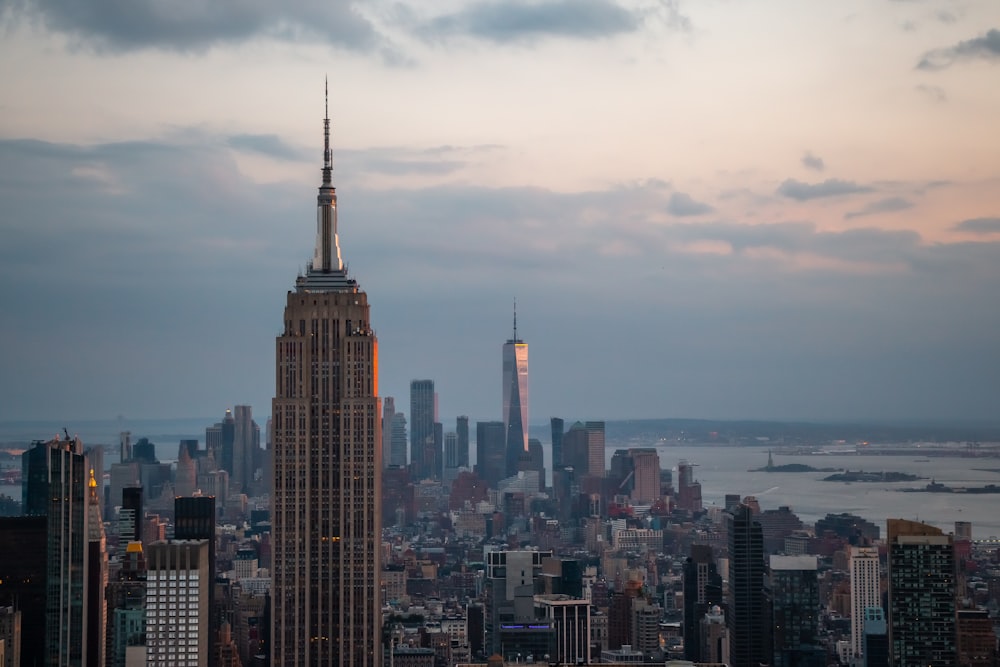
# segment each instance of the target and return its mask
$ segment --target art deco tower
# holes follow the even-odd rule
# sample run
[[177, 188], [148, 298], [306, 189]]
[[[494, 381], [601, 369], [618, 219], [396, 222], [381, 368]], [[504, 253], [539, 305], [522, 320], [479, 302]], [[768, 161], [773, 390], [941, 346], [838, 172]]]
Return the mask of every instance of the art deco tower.
[[324, 121], [324, 163], [317, 201], [316, 252], [305, 274], [298, 277], [294, 291], [288, 292], [282, 334], [276, 339], [276, 390], [272, 408], [274, 462], [272, 524], [274, 542], [272, 662], [273, 667], [381, 667], [380, 556], [381, 520], [380, 510], [382, 454], [380, 404], [377, 394], [377, 342], [370, 324], [367, 297], [342, 263], [337, 235], [337, 195], [333, 186], [328, 113]]
[[517, 336], [516, 308], [515, 308], [512, 338], [505, 343], [502, 348], [503, 416], [506, 438], [505, 448], [506, 454], [506, 475], [511, 476], [517, 474], [520, 459], [528, 457], [528, 345]]

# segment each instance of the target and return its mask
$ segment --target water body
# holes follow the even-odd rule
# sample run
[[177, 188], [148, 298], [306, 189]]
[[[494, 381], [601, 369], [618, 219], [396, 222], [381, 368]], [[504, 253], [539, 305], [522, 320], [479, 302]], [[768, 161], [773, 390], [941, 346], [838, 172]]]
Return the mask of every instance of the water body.
[[[892, 483], [849, 483], [820, 481], [830, 473], [784, 473], [750, 472], [767, 464], [767, 447], [716, 445], [656, 445], [662, 467], [675, 469], [680, 459], [695, 464], [695, 477], [702, 485], [704, 505], [723, 507], [726, 493], [756, 496], [764, 510], [787, 505], [806, 523], [812, 523], [830, 513], [848, 512], [866, 518], [884, 528], [887, 517], [919, 520], [953, 532], [955, 521], [970, 521], [976, 540], [1000, 535], [1000, 494], [962, 494], [900, 493], [898, 489], [924, 486], [931, 479], [949, 486], [981, 486], [1000, 483], [1000, 467], [1000, 458], [925, 457], [915, 448], [912, 456], [867, 454], [791, 455], [774, 449], [775, 465], [798, 463], [818, 468], [904, 472], [926, 477], [927, 481]], [[218, 417], [160, 420], [106, 420], [66, 423], [70, 434], [80, 436], [85, 445], [104, 444], [109, 448], [105, 458], [106, 467], [117, 461], [118, 434], [122, 430], [131, 430], [133, 441], [145, 436], [156, 444], [157, 457], [164, 461], [176, 460], [180, 439], [199, 439], [203, 448], [205, 428], [222, 418]], [[49, 421], [0, 423], [0, 443], [16, 442], [29, 443], [33, 439], [50, 438], [61, 431], [63, 424]], [[551, 463], [551, 453], [547, 435], [540, 426], [531, 433], [542, 439], [547, 468]], [[633, 441], [617, 443], [609, 439], [606, 448], [608, 463], [616, 448], [646, 446]], [[0, 493], [20, 498], [20, 486], [0, 485]], [[475, 459], [474, 436], [470, 456]]]
[[884, 538], [886, 518], [901, 518], [917, 520], [937, 526], [948, 532], [954, 531], [954, 521], [971, 521], [975, 540], [1000, 535], [1000, 494], [901, 493], [898, 489], [923, 487], [932, 479], [948, 486], [981, 486], [1000, 483], [1000, 473], [981, 469], [1000, 468], [1000, 460], [991, 458], [937, 457], [925, 458], [916, 449], [913, 456], [867, 454], [793, 455], [774, 454], [774, 465], [798, 463], [818, 468], [837, 468], [854, 470], [906, 472], [928, 478], [917, 482], [881, 483], [820, 481], [830, 473], [822, 472], [788, 473], [750, 471], [767, 465], [766, 448], [714, 446], [657, 446], [662, 468], [675, 468], [681, 459], [695, 464], [695, 479], [701, 482], [704, 506], [723, 506], [726, 493], [757, 496], [762, 509], [773, 509], [787, 504], [805, 522], [812, 523], [830, 513], [848, 512], [860, 516], [881, 526]]

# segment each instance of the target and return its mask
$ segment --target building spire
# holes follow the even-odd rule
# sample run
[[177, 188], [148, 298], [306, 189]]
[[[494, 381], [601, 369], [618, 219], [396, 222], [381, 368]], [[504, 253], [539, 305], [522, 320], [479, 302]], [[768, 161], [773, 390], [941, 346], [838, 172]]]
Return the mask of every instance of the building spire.
[[332, 154], [330, 146], [330, 122], [328, 106], [328, 77], [325, 77], [325, 106], [324, 129], [324, 156], [323, 179], [323, 185], [331, 185], [332, 181]]
[[517, 334], [517, 325], [516, 308], [517, 304], [516, 301], [516, 297], [514, 298], [513, 319], [513, 341], [516, 342], [518, 341]]

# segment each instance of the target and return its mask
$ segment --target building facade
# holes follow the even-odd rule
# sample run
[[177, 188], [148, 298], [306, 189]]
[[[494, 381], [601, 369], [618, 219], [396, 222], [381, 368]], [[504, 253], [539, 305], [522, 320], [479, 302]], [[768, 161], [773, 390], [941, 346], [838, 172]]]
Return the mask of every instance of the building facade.
[[407, 425], [406, 416], [401, 412], [395, 412], [391, 424], [390, 445], [391, 457], [388, 464], [393, 466], [406, 467], [408, 463], [407, 448]]
[[867, 547], [851, 547], [849, 566], [851, 593], [851, 646], [853, 657], [857, 658], [863, 656], [864, 625], [866, 610], [875, 607], [881, 607], [880, 574], [879, 554], [877, 548]]
[[765, 563], [762, 528], [754, 519], [750, 506], [739, 504], [727, 516], [729, 555], [730, 563], [728, 603], [726, 615], [730, 645], [729, 652], [730, 664], [734, 667], [754, 667], [770, 663], [769, 636], [764, 609], [764, 589]]
[[207, 540], [175, 540], [151, 544], [146, 552], [147, 573], [146, 612], [146, 667], [208, 667], [210, 645], [209, 628], [209, 548]]
[[370, 311], [366, 293], [351, 279], [341, 258], [337, 234], [337, 196], [332, 181], [332, 157], [329, 145], [329, 120], [324, 119], [324, 174], [317, 199], [317, 231], [314, 258], [287, 297], [282, 334], [276, 340], [276, 390], [272, 406], [274, 473], [272, 500], [273, 562], [272, 667], [309, 667], [326, 666], [377, 667], [382, 662], [380, 594], [381, 560], [381, 470], [382, 466], [381, 407], [377, 389], [377, 341], [370, 323]]
[[434, 477], [433, 472], [435, 468], [432, 454], [434, 442], [434, 425], [437, 420], [436, 392], [433, 380], [425, 379], [417, 379], [410, 382], [410, 458], [415, 481]]
[[777, 667], [826, 667], [826, 652], [818, 645], [820, 601], [817, 573], [818, 567], [816, 555], [789, 556], [771, 555], [769, 561], [770, 576], [769, 580], [771, 635], [773, 639], [773, 660], [771, 664]]
[[722, 604], [722, 578], [718, 572], [711, 545], [695, 544], [690, 548], [690, 555], [686, 560], [683, 567], [683, 630], [685, 659], [694, 662], [707, 660], [701, 653], [702, 641], [700, 634], [703, 617], [714, 607]]
[[889, 596], [888, 609], [888, 623], [891, 664], [896, 667], [919, 665], [930, 667], [954, 666], [956, 654], [954, 559], [952, 538], [935, 526], [902, 519], [887, 519]]
[[[103, 533], [99, 507], [93, 507], [97, 502], [96, 488], [90, 486], [91, 476], [79, 438], [62, 440], [56, 438], [46, 444], [49, 501], [48, 508], [45, 637], [45, 664], [54, 667], [75, 667], [87, 664], [92, 660], [104, 661], [104, 589], [100, 567], [105, 554], [99, 552]], [[98, 552], [95, 556], [91, 542], [96, 540]]]

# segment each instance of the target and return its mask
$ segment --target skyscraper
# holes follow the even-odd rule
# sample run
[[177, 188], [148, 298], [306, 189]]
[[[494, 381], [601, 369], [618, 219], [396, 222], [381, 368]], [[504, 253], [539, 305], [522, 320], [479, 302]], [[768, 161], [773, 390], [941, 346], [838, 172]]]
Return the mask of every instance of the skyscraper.
[[938, 667], [955, 665], [956, 645], [953, 538], [934, 526], [902, 519], [887, 519], [887, 526], [889, 591], [888, 596], [888, 623], [891, 664], [897, 667], [908, 667], [915, 665]]
[[639, 504], [651, 504], [660, 498], [660, 464], [657, 451], [652, 448], [634, 448], [629, 450], [634, 474], [631, 494], [633, 502]]
[[457, 474], [458, 467], [458, 435], [454, 432], [443, 433], [444, 451], [444, 469], [443, 478], [447, 486], [450, 485]]
[[469, 416], [462, 415], [456, 418], [456, 431], [458, 439], [457, 446], [458, 467], [470, 468], [469, 449]]
[[101, 509], [102, 505], [98, 492], [99, 485], [95, 477], [95, 468], [90, 468], [88, 487], [87, 529], [88, 533], [87, 555], [88, 567], [87, 574], [86, 625], [88, 636], [86, 641], [87, 651], [85, 664], [103, 665], [105, 661], [107, 616], [106, 593], [108, 581], [108, 566], [106, 540]]
[[564, 466], [563, 455], [563, 448], [564, 422], [563, 418], [553, 417], [550, 420], [551, 434], [551, 452], [552, 460], [551, 464], [554, 471]]
[[770, 584], [769, 588], [771, 625], [769, 635], [773, 637], [773, 660], [769, 664], [779, 667], [826, 667], [826, 651], [818, 646], [820, 600], [817, 573], [817, 557], [813, 555], [787, 556], [771, 555], [769, 560]]
[[122, 505], [119, 514], [119, 539], [123, 545], [130, 541], [141, 541], [141, 527], [144, 516], [143, 509], [143, 491], [141, 486], [122, 488]]
[[234, 410], [234, 434], [232, 448], [232, 467], [230, 471], [230, 482], [231, 490], [236, 493], [248, 493], [250, 484], [253, 480], [257, 461], [259, 457], [260, 429], [253, 419], [251, 405], [235, 405]]
[[377, 341], [371, 326], [367, 295], [349, 275], [341, 259], [337, 233], [337, 195], [333, 185], [328, 113], [324, 121], [324, 163], [317, 201], [317, 231], [314, 257], [287, 296], [283, 332], [276, 340], [276, 389], [272, 407], [274, 438], [272, 663], [273, 667], [308, 667], [327, 666], [376, 667], [381, 665], [380, 565], [382, 453], [380, 407], [377, 389]]
[[584, 424], [576, 421], [564, 434], [562, 438], [562, 466], [572, 466], [580, 479], [586, 476], [602, 479], [605, 475], [605, 423], [601, 421], [589, 421]]
[[683, 630], [685, 659], [694, 662], [703, 661], [707, 658], [701, 655], [701, 620], [713, 606], [722, 604], [722, 578], [718, 572], [713, 555], [711, 546], [696, 544], [691, 546], [690, 555], [686, 560], [683, 567]]
[[432, 477], [433, 461], [426, 460], [428, 453], [432, 451], [434, 438], [434, 425], [437, 420], [437, 415], [434, 382], [428, 379], [410, 381], [410, 459], [413, 469], [415, 481]]
[[702, 502], [701, 487], [700, 483], [694, 481], [693, 466], [685, 460], [681, 460], [678, 465], [677, 504], [678, 508], [694, 512], [699, 512], [702, 508]]
[[207, 540], [174, 540], [155, 543], [148, 548], [146, 562], [148, 567], [146, 602], [147, 607], [146, 664], [150, 667], [207, 667], [211, 642], [209, 634], [209, 546]]
[[851, 547], [849, 566], [851, 593], [851, 643], [852, 657], [859, 657], [863, 655], [864, 629], [866, 610], [876, 607], [881, 608], [880, 575], [879, 555], [877, 548], [867, 547]]
[[205, 540], [208, 546], [207, 561], [203, 564], [208, 571], [209, 586], [207, 591], [208, 609], [212, 610], [211, 615], [207, 620], [207, 632], [210, 650], [219, 629], [219, 620], [214, 614], [214, 586], [216, 571], [216, 501], [215, 496], [175, 497], [174, 504], [175, 527], [174, 534], [176, 540]]
[[502, 395], [503, 399], [502, 410], [505, 434], [506, 475], [511, 476], [518, 472], [518, 464], [521, 459], [527, 457], [529, 449], [528, 436], [528, 344], [518, 338], [517, 331], [516, 306], [515, 307], [512, 338], [507, 340], [502, 349]]
[[21, 649], [22, 665], [46, 665], [45, 637], [46, 633], [47, 565], [46, 551], [47, 545], [47, 520], [45, 515], [38, 516], [0, 517], [0, 607], [14, 606], [21, 611]]
[[229, 473], [231, 478], [233, 473], [233, 454], [235, 439], [235, 419], [231, 410], [227, 409], [222, 421], [206, 428], [206, 448], [209, 455], [213, 457], [219, 467]]
[[603, 478], [605, 475], [606, 460], [605, 455], [605, 422], [601, 421], [587, 421], [585, 425], [586, 430], [588, 471], [591, 476]]
[[[58, 667], [83, 665], [104, 658], [104, 583], [106, 570], [101, 570], [106, 555], [102, 550], [103, 531], [96, 493], [96, 481], [89, 473], [87, 462], [79, 438], [62, 440], [57, 438], [46, 444], [49, 495], [50, 501], [48, 506], [45, 650], [46, 664]], [[92, 541], [98, 544], [92, 549]]]
[[766, 630], [764, 607], [764, 589], [765, 567], [762, 527], [754, 520], [750, 507], [740, 504], [727, 515], [730, 568], [727, 618], [730, 646], [730, 664], [734, 667], [757, 667], [761, 664], [770, 663], [769, 640]]
[[391, 423], [390, 446], [391, 455], [388, 464], [394, 466], [407, 467], [407, 424], [405, 415], [401, 412], [395, 412]]

